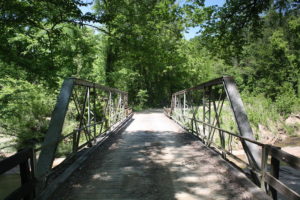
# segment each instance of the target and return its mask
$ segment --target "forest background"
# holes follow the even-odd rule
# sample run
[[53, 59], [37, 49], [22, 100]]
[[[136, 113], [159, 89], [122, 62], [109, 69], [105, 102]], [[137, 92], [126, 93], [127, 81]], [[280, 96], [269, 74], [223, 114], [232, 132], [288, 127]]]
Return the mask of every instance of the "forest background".
[[[293, 136], [299, 134], [299, 123], [286, 123], [288, 118], [293, 116], [300, 120], [300, 2], [295, 0], [239, 0], [217, 1], [215, 6], [211, 1], [197, 0], [178, 1], [174, 0], [96, 0], [92, 1], [72, 0], [0, 0], [0, 138], [14, 138], [8, 142], [1, 142], [0, 148], [12, 147], [19, 148], [41, 142], [47, 129], [56, 98], [63, 80], [68, 77], [75, 77], [128, 91], [130, 104], [136, 111], [149, 107], [159, 107], [168, 106], [172, 93], [224, 75], [234, 76], [246, 105], [247, 112], [252, 125], [256, 131], [256, 136], [259, 140], [262, 127], [273, 135], [282, 134]], [[184, 35], [188, 35], [188, 30], [196, 31], [195, 37], [187, 39]]]

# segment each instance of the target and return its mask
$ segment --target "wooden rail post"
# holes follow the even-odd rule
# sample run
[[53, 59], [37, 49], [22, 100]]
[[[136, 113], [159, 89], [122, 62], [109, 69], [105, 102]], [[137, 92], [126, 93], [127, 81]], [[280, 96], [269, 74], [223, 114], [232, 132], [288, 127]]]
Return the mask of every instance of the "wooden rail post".
[[[270, 170], [271, 174], [274, 178], [279, 179], [280, 163], [280, 161], [276, 158], [272, 156], [271, 159], [271, 168]], [[269, 190], [269, 196], [270, 194], [273, 199], [273, 200], [277, 200], [277, 190], [270, 185], [269, 188], [270, 192]], [[278, 149], [281, 149], [279, 146]]]
[[[29, 149], [25, 150], [31, 152], [30, 153], [29, 160], [27, 158], [25, 161], [20, 163], [19, 166], [20, 171], [21, 183], [22, 186], [31, 182], [34, 182], [34, 160], [33, 162], [34, 157], [34, 153], [33, 149]], [[30, 200], [34, 199], [35, 196], [35, 192], [34, 187], [32, 187], [30, 192], [22, 199], [26, 200]], [[17, 151], [19, 152], [24, 151], [24, 149], [21, 149]], [[30, 162], [30, 166], [29, 164]]]

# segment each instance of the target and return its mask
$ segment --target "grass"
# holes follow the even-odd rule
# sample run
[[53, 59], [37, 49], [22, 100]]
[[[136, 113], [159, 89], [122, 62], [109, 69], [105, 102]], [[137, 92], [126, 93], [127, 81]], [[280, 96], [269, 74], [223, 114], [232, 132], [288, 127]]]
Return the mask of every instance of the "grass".
[[[295, 126], [287, 125], [284, 120], [289, 114], [282, 114], [281, 111], [282, 105], [278, 109], [278, 104], [270, 99], [265, 97], [263, 94], [257, 95], [246, 93], [242, 93], [242, 98], [247, 115], [254, 134], [255, 139], [264, 142], [268, 140], [273, 141], [272, 139], [276, 139], [276, 136], [283, 133], [289, 136], [296, 136], [296, 131], [300, 129], [300, 125]], [[229, 102], [225, 100], [220, 118], [220, 127], [231, 132], [238, 134], [238, 128], [232, 111]], [[196, 115], [196, 119], [203, 121], [203, 108], [204, 107], [200, 106], [197, 111]], [[179, 119], [184, 126], [191, 128], [190, 122], [185, 120]], [[216, 144], [220, 144], [219, 136], [218, 136], [217, 131], [214, 136], [214, 141]], [[192, 109], [190, 108], [186, 113], [186, 117], [192, 117]], [[293, 110], [297, 112], [297, 105], [292, 103]], [[211, 118], [214, 119], [216, 113], [212, 112], [211, 114]], [[173, 114], [176, 114], [181, 111], [179, 110]], [[300, 105], [298, 108], [298, 113], [300, 110]], [[200, 125], [199, 123], [199, 128], [201, 128]], [[212, 120], [210, 123], [212, 124]]]

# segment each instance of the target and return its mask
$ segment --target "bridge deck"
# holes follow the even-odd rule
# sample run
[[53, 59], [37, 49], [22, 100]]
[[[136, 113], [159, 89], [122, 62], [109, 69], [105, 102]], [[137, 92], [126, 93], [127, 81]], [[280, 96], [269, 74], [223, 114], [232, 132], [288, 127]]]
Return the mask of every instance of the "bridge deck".
[[65, 187], [60, 189], [52, 199], [78, 199], [82, 200], [87, 199], [128, 199], [132, 200], [137, 199], [160, 199], [164, 200], [175, 199], [269, 199], [266, 195], [249, 181], [245, 176], [227, 164], [218, 154], [207, 148], [199, 141], [190, 135], [185, 133], [176, 123], [166, 117], [162, 113], [154, 112], [149, 113], [140, 113], [133, 116], [134, 121], [128, 126], [124, 132], [113, 138], [108, 143], [97, 150], [80, 170], [76, 171], [74, 175], [68, 180]]

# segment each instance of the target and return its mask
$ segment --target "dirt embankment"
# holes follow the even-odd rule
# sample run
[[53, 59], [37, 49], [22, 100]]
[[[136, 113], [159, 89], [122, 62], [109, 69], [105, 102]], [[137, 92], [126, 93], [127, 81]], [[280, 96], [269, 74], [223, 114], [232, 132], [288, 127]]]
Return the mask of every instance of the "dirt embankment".
[[282, 149], [283, 150], [287, 152], [296, 156], [300, 157], [300, 113], [296, 113], [298, 114], [292, 114], [286, 119], [282, 122], [276, 124], [272, 124], [268, 127], [261, 125], [258, 126], [257, 133], [261, 136], [259, 140], [260, 142], [269, 144], [281, 147]]

